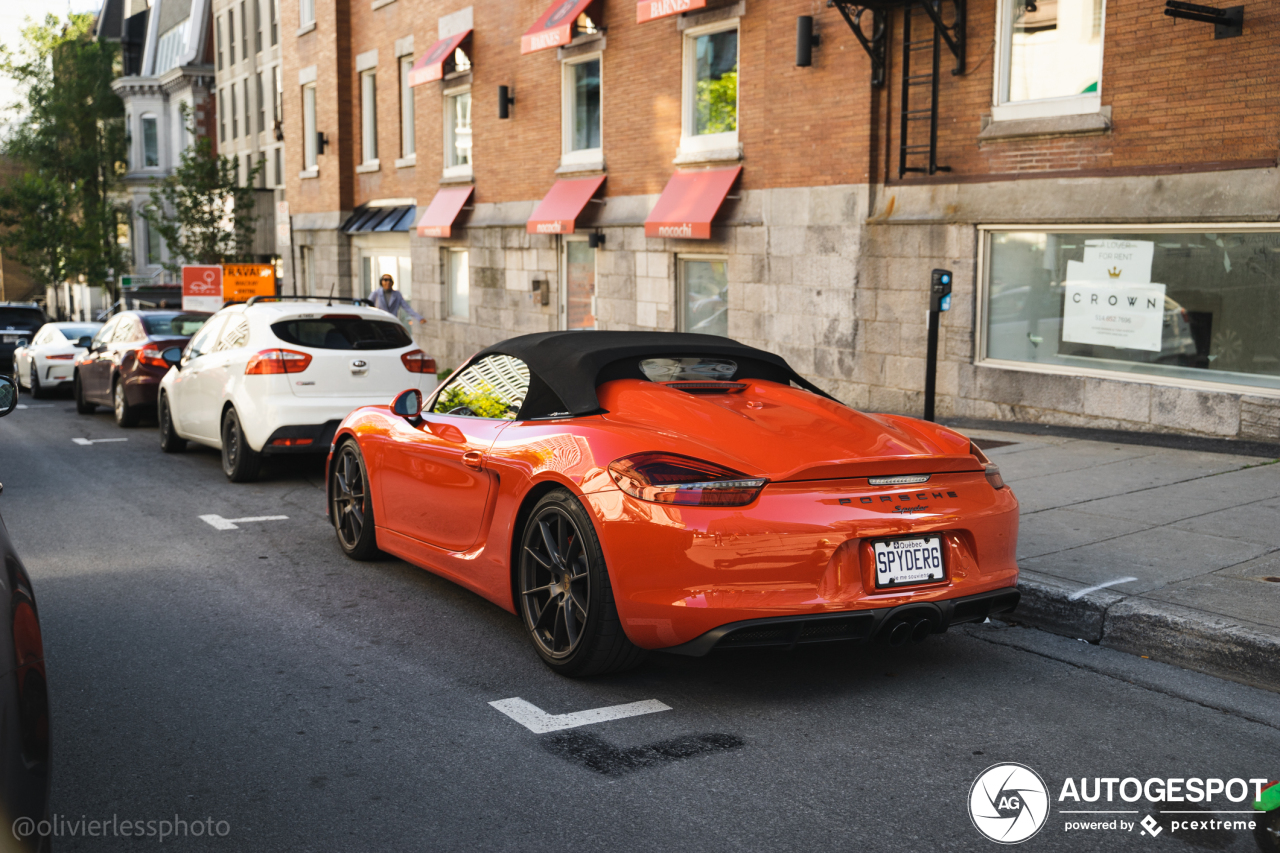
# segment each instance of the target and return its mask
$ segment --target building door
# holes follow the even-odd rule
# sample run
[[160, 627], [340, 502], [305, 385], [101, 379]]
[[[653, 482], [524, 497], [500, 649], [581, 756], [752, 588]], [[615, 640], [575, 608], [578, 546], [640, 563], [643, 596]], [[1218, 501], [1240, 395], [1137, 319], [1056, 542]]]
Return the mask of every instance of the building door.
[[564, 253], [562, 299], [563, 328], [570, 330], [597, 329], [596, 312], [596, 249], [591, 247], [585, 236], [580, 238], [566, 237], [564, 241]]

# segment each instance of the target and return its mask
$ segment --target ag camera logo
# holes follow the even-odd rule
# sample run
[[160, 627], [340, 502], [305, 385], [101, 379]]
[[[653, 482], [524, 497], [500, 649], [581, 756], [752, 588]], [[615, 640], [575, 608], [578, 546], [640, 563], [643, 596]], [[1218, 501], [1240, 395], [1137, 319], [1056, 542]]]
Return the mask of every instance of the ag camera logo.
[[1003, 844], [1015, 844], [1025, 841], [1037, 834], [1046, 822], [1049, 811], [1049, 798], [1047, 788], [1042, 778], [1033, 769], [1017, 763], [1004, 763], [994, 765], [981, 773], [974, 781], [969, 796], [969, 813], [976, 830], [992, 841]]

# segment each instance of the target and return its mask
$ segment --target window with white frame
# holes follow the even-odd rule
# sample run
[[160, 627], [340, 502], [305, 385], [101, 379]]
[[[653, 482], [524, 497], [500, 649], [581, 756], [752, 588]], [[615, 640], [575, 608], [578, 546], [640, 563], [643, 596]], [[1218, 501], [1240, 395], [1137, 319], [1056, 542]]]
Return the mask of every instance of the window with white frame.
[[444, 254], [446, 289], [446, 313], [449, 318], [465, 320], [469, 319], [469, 266], [468, 251], [464, 249], [445, 249]]
[[258, 118], [257, 129], [259, 133], [265, 132], [266, 126], [266, 100], [264, 96], [263, 79], [262, 73], [259, 71], [256, 75], [256, 96], [258, 104]]
[[278, 43], [278, 0], [267, 0], [269, 7], [270, 31], [270, 42], [273, 47]]
[[362, 162], [366, 164], [378, 162], [377, 137], [376, 90], [376, 71], [370, 70], [360, 73], [361, 91]]
[[316, 87], [314, 83], [303, 87], [303, 133], [304, 169], [309, 170], [317, 167], [317, 132], [316, 109]]
[[246, 76], [242, 82], [243, 101], [244, 111], [244, 126], [246, 138], [250, 136], [252, 130], [251, 119], [251, 106], [249, 80]]
[[307, 26], [315, 23], [315, 0], [300, 0], [299, 4], [300, 14], [300, 26]]
[[999, 62], [992, 119], [1007, 120], [1099, 112], [1105, 0], [1001, 0], [998, 40]]
[[472, 99], [470, 88], [447, 91], [444, 100], [444, 172], [447, 177], [462, 177], [470, 175], [472, 171], [472, 141], [471, 118]]
[[721, 257], [683, 256], [678, 259], [678, 273], [677, 322], [679, 331], [727, 336], [729, 300], [727, 266], [727, 259]]
[[739, 34], [737, 20], [688, 29], [684, 36], [682, 149], [705, 150], [737, 148], [738, 140], [738, 51]]
[[239, 127], [237, 99], [237, 87], [233, 82], [230, 89], [231, 99], [231, 115], [232, 139], [238, 138], [239, 132]]
[[228, 29], [229, 57], [229, 64], [234, 66], [236, 62], [236, 43], [235, 20], [235, 14], [234, 9], [229, 9], [227, 13]]
[[566, 61], [563, 68], [563, 162], [568, 163], [593, 163], [602, 160], [602, 55], [598, 53]]
[[219, 142], [225, 142], [227, 138], [226, 127], [226, 117], [227, 113], [226, 106], [226, 94], [224, 88], [218, 95]]
[[414, 155], [416, 150], [415, 137], [415, 114], [414, 91], [409, 82], [414, 60], [413, 55], [406, 55], [399, 59], [400, 79], [401, 131], [401, 158], [407, 158]]
[[156, 168], [160, 166], [157, 117], [153, 115], [143, 115], [141, 119], [143, 162], [143, 168]]
[[223, 21], [222, 16], [218, 16], [215, 23], [215, 36], [217, 59], [216, 69], [220, 71], [224, 68], [224, 52], [222, 35]]

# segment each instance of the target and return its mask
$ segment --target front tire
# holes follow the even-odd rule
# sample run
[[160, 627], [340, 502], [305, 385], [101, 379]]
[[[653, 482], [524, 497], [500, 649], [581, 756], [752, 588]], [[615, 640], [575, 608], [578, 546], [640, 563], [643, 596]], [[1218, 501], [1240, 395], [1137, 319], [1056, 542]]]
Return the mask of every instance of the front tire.
[[537, 653], [552, 670], [569, 677], [585, 677], [628, 669], [642, 662], [644, 651], [630, 642], [621, 627], [601, 547], [588, 513], [568, 490], [558, 489], [545, 495], [535, 506], [521, 534], [518, 558], [518, 608]]
[[261, 454], [250, 448], [244, 435], [242, 426], [234, 409], [228, 409], [224, 415], [221, 429], [222, 465], [224, 472], [230, 481], [234, 483], [250, 482], [258, 478], [261, 462]]
[[113, 408], [115, 420], [118, 426], [125, 428], [130, 428], [136, 426], [141, 418], [137, 408], [128, 403], [126, 393], [125, 385], [122, 379], [117, 378], [113, 385]]
[[334, 457], [329, 476], [329, 512], [340, 547], [347, 557], [360, 561], [372, 561], [383, 555], [376, 545], [374, 517], [369, 480], [366, 467], [356, 442], [348, 439], [338, 450]]
[[180, 453], [186, 449], [187, 441], [177, 434], [173, 423], [168, 401], [167, 394], [161, 393], [157, 413], [159, 428], [161, 450], [166, 453]]
[[78, 414], [93, 414], [98, 406], [85, 400], [81, 377], [78, 371], [76, 371], [73, 378], [73, 395], [75, 400], [76, 410]]

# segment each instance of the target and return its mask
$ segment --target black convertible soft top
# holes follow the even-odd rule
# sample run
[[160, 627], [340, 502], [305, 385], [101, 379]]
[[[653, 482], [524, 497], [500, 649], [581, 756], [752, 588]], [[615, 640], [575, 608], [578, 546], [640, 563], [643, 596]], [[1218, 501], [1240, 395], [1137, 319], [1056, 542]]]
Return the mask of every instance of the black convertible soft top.
[[595, 388], [604, 382], [624, 378], [647, 379], [640, 368], [640, 359], [667, 357], [721, 357], [733, 360], [739, 366], [734, 379], [753, 378], [795, 385], [830, 399], [829, 395], [798, 375], [782, 357], [720, 336], [686, 333], [631, 331], [557, 331], [518, 336], [493, 345], [476, 354], [471, 363], [492, 354], [508, 355], [522, 360], [530, 370], [530, 384], [526, 398], [517, 417], [523, 420], [556, 414], [585, 415], [601, 411]]

